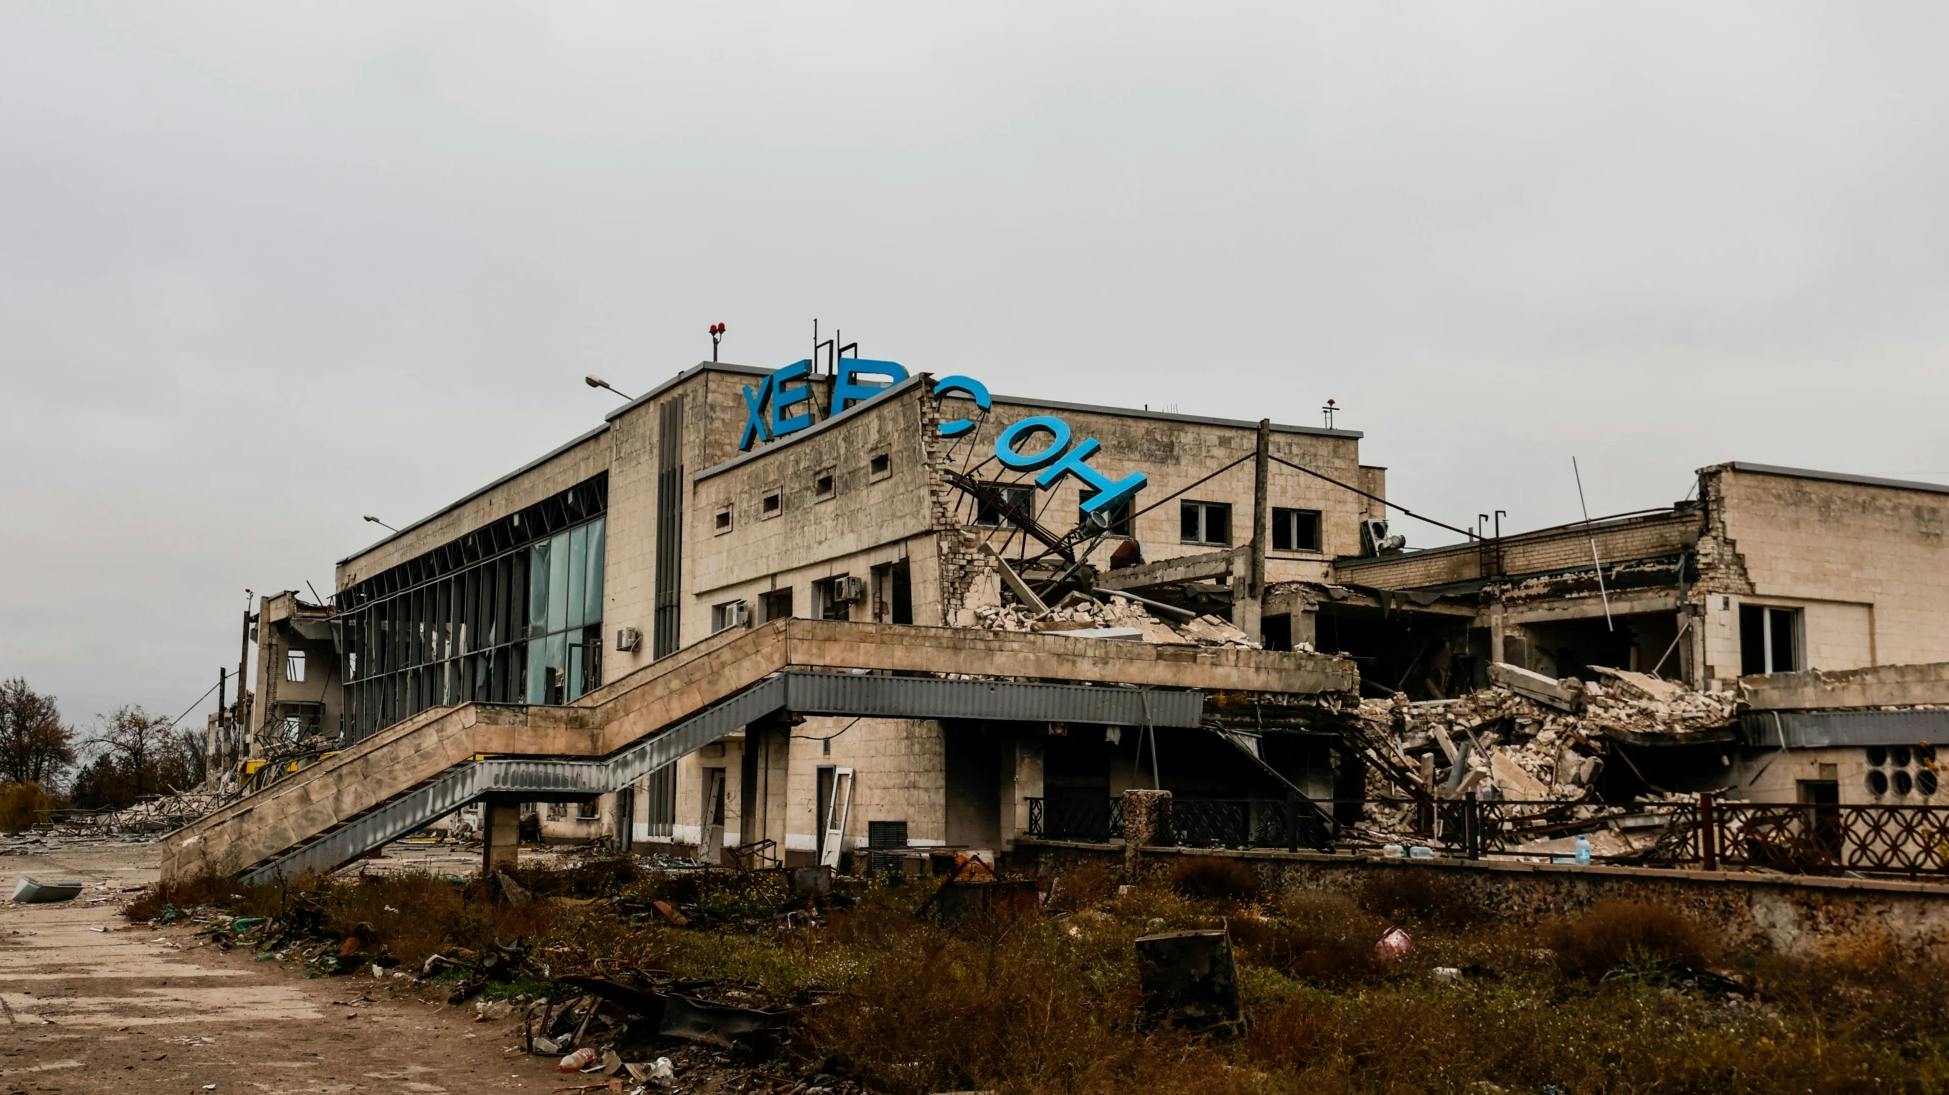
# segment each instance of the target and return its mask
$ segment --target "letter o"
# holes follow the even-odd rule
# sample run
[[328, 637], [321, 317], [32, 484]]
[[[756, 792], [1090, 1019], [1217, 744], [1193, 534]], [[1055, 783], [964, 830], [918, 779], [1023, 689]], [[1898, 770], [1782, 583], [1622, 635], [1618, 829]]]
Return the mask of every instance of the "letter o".
[[[1031, 471], [1043, 468], [1054, 462], [1069, 447], [1072, 432], [1066, 422], [1053, 416], [1033, 416], [1016, 422], [1003, 431], [995, 442], [994, 454], [1001, 463], [1016, 470]], [[1018, 452], [1014, 444], [1027, 435], [1039, 432], [1048, 432], [1053, 440], [1043, 451], [1031, 455]]]

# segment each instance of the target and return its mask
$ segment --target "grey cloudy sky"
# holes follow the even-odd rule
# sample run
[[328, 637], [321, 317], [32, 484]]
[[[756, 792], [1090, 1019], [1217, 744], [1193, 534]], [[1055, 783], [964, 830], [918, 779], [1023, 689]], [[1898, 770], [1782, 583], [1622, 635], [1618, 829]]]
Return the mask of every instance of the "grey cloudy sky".
[[[1939, 423], [1949, 396], [1949, 132], [1948, 5], [1863, 3], [985, 4], [981, 5], [10, 2], [0, 7], [0, 673], [26, 676], [82, 723], [124, 701], [174, 716], [235, 656], [242, 588], [330, 587], [333, 561], [373, 538], [362, 512], [410, 521], [597, 423], [610, 402], [579, 383], [592, 370], [635, 392], [708, 354], [707, 323], [728, 322], [727, 359], [774, 366], [802, 355], [813, 315], [914, 369], [975, 372], [1001, 391], [1311, 423], [1332, 396], [1402, 503], [1461, 523], [1499, 506], [1519, 528], [1576, 516], [1569, 457], [1579, 455], [1595, 513], [1669, 503], [1687, 492], [1693, 467], [1732, 458], [1949, 481], [1949, 447]], [[1412, 544], [1441, 535], [1403, 522]]]

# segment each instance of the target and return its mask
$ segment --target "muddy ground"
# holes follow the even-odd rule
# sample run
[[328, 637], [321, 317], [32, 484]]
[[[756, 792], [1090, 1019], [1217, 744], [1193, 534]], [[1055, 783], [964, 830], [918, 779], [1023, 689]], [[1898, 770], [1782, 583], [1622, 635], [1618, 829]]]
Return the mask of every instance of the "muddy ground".
[[[245, 949], [224, 952], [197, 937], [195, 925], [150, 928], [125, 922], [119, 911], [135, 890], [156, 880], [157, 848], [152, 844], [119, 844], [0, 854], [0, 1078], [3, 1095], [67, 1095], [230, 1092], [356, 1093], [544, 1092], [585, 1078], [558, 1076], [551, 1060], [520, 1053], [508, 1024], [474, 1023], [470, 1012], [393, 994], [365, 978], [301, 978], [272, 962], [259, 962]], [[87, 882], [82, 898], [60, 905], [16, 905], [3, 901], [20, 875]]]

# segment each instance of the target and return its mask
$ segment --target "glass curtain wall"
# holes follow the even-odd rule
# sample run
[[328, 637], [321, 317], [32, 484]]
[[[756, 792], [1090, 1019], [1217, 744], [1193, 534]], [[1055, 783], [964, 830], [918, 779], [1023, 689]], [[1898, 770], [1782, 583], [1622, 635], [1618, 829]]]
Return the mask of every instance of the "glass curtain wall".
[[433, 706], [473, 701], [560, 704], [574, 699], [600, 684], [606, 482], [599, 478], [504, 519], [341, 593], [338, 623], [345, 660], [346, 693], [344, 739], [351, 742]]

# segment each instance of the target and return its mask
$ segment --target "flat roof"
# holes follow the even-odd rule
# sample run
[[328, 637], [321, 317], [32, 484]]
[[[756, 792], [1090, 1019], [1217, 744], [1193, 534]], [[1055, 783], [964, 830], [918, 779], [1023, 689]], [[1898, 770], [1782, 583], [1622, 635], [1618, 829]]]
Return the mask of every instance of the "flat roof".
[[1740, 461], [1734, 461], [1722, 466], [1744, 473], [1808, 479], [1925, 492], [1949, 494], [1949, 485], [1823, 471]]
[[[604, 415], [604, 424], [491, 481], [386, 536], [336, 561], [341, 567], [408, 534], [605, 432], [613, 420], [659, 397], [691, 377], [708, 371], [753, 377], [765, 375], [776, 370], [725, 362], [706, 361], [682, 370], [665, 381]], [[991, 397], [994, 402], [1031, 407], [1256, 430], [1257, 421], [1234, 419], [996, 394]], [[1274, 423], [1269, 426], [1273, 432], [1358, 440], [1364, 436], [1363, 432]], [[717, 474], [776, 447], [770, 444], [693, 475], [694, 480]], [[809, 434], [837, 419], [828, 417], [795, 437]], [[1932, 488], [1949, 492], [1949, 488]]]

